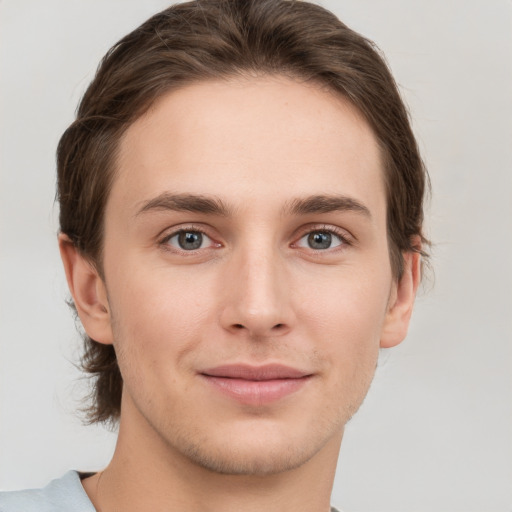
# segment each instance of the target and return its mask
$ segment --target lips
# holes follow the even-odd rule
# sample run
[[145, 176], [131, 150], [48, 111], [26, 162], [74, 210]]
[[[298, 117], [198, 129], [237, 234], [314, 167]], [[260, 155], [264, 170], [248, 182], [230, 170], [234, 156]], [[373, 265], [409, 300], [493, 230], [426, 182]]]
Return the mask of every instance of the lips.
[[224, 365], [200, 371], [200, 376], [218, 392], [245, 405], [262, 405], [277, 401], [300, 390], [311, 378], [312, 374], [295, 368], [277, 364], [271, 364], [262, 366], [238, 365]]

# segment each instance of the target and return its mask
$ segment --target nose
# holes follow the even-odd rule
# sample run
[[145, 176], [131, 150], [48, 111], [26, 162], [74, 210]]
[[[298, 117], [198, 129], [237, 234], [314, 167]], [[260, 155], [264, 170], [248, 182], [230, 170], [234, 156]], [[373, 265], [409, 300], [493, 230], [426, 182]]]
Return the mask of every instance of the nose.
[[224, 282], [224, 303], [221, 315], [221, 321], [223, 328], [233, 333], [240, 333], [255, 338], [264, 338], [281, 336], [289, 332], [292, 327], [294, 320], [291, 292], [284, 263], [278, 255], [267, 249], [239, 255], [235, 260], [230, 262]]

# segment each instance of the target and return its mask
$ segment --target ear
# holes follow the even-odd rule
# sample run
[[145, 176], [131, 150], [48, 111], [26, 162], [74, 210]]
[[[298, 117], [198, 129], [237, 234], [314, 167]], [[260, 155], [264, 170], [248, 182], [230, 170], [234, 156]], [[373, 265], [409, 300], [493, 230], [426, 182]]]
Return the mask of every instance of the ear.
[[388, 308], [381, 335], [380, 348], [386, 348], [396, 346], [405, 339], [408, 329], [417, 290], [420, 282], [421, 274], [421, 257], [419, 253], [410, 251], [403, 254], [404, 260], [404, 271], [400, 280], [394, 283], [390, 296]]
[[68, 285], [81, 322], [88, 336], [99, 343], [112, 344], [113, 339], [111, 325], [111, 318], [105, 284], [94, 267], [77, 249], [66, 235], [60, 234], [58, 239], [60, 252], [64, 267]]

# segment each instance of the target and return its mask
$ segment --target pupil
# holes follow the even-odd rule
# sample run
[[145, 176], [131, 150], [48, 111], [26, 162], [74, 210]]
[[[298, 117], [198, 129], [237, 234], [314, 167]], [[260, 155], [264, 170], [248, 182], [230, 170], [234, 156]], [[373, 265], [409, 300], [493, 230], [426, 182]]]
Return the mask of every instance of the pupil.
[[202, 244], [202, 234], [198, 232], [183, 232], [179, 234], [178, 241], [181, 248], [185, 250], [194, 250], [200, 248]]
[[308, 243], [311, 248], [316, 249], [328, 249], [331, 244], [331, 238], [332, 238], [330, 233], [320, 232], [311, 233], [308, 237]]

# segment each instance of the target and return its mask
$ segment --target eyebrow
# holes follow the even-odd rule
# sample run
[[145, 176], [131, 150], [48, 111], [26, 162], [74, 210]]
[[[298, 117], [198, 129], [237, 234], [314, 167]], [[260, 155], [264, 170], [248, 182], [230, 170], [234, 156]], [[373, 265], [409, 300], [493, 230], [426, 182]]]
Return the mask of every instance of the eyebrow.
[[[188, 194], [176, 194], [165, 192], [156, 197], [144, 202], [141, 208], [137, 211], [136, 216], [151, 211], [182, 211], [227, 217], [232, 214], [232, 210], [219, 198], [202, 195]], [[338, 211], [353, 211], [371, 219], [371, 214], [368, 208], [356, 199], [342, 195], [313, 195], [303, 198], [296, 198], [285, 205], [284, 213], [297, 216], [310, 214], [327, 213]]]
[[142, 208], [139, 209], [136, 216], [149, 211], [183, 211], [213, 215], [222, 216], [229, 216], [231, 212], [227, 206], [218, 198], [192, 194], [176, 194], [165, 192], [152, 199], [144, 202]]
[[364, 204], [353, 198], [342, 195], [314, 195], [302, 199], [300, 198], [292, 200], [287, 206], [285, 211], [295, 215], [302, 215], [324, 213], [328, 213], [338, 211], [350, 211], [358, 213], [370, 219], [371, 215], [370, 211]]

